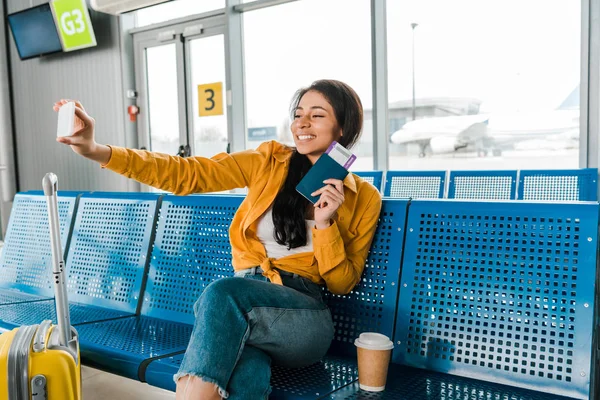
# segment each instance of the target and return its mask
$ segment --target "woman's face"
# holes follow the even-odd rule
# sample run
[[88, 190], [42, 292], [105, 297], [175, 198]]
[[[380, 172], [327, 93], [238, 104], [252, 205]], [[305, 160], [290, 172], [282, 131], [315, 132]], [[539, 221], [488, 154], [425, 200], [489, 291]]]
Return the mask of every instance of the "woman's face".
[[338, 124], [332, 107], [322, 94], [315, 91], [309, 91], [302, 96], [294, 115], [294, 120], [291, 127], [295, 144], [298, 152], [307, 156], [313, 165], [334, 140], [338, 140], [342, 135], [342, 131]]

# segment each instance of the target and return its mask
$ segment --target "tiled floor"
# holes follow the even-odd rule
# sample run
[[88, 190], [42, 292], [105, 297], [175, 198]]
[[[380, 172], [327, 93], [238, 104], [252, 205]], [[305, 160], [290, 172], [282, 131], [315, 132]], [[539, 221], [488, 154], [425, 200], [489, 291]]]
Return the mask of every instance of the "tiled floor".
[[133, 399], [156, 400], [175, 400], [175, 393], [150, 386], [146, 384], [111, 374], [84, 366], [82, 366], [82, 374], [83, 396], [83, 400], [124, 400]]

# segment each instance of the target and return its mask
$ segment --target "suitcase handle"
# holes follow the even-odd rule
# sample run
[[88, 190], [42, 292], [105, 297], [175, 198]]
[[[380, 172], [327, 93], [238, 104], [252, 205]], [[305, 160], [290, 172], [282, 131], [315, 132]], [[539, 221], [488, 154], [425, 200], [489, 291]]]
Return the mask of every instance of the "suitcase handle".
[[57, 176], [53, 173], [47, 173], [44, 177], [42, 183], [43, 189], [45, 196], [52, 196], [56, 194], [57, 194], [57, 186], [58, 180]]
[[42, 180], [42, 184], [48, 207], [49, 224], [52, 254], [53, 270], [53, 278], [55, 293], [55, 301], [57, 320], [57, 325], [59, 333], [59, 344], [67, 347], [72, 338], [67, 291], [65, 280], [64, 263], [60, 238], [60, 227], [57, 194], [58, 180], [56, 175], [52, 173], [47, 173]]
[[51, 326], [52, 322], [51, 320], [44, 320], [40, 325], [36, 332], [34, 339], [33, 346], [33, 351], [37, 353], [46, 350], [46, 339]]

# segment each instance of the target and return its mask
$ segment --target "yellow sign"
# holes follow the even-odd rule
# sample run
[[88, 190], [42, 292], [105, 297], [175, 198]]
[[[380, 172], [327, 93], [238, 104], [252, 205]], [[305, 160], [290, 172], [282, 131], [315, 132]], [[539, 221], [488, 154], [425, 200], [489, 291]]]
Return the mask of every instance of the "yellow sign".
[[96, 40], [85, 0], [53, 0], [51, 4], [59, 33], [63, 49], [66, 52], [92, 46], [96, 46]]
[[199, 115], [200, 117], [207, 116], [223, 115], [223, 86], [222, 81], [208, 84], [198, 85], [198, 93]]

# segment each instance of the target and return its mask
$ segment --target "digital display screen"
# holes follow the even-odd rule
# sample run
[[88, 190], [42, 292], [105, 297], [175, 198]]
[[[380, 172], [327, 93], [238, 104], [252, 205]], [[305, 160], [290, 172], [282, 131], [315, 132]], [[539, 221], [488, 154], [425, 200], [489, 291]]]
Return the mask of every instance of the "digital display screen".
[[62, 46], [57, 31], [51, 9], [49, 4], [45, 4], [8, 15], [8, 22], [21, 60], [24, 60], [42, 55], [54, 53], [62, 51]]

